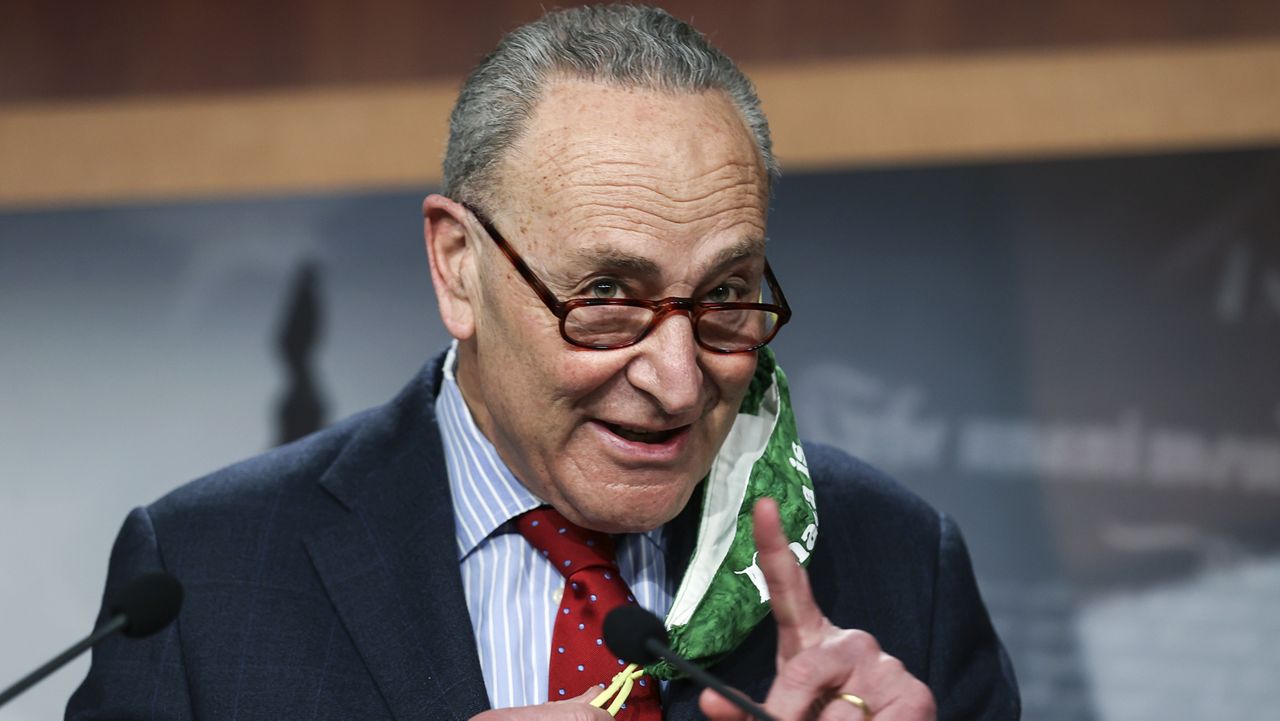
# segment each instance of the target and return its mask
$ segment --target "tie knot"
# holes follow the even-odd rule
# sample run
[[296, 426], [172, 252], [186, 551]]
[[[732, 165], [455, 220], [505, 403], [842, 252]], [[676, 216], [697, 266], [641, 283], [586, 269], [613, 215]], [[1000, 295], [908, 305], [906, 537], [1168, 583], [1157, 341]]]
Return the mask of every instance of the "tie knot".
[[516, 527], [532, 546], [548, 558], [566, 578], [582, 569], [595, 567], [616, 568], [615, 551], [612, 538], [606, 534], [582, 528], [570, 522], [554, 509], [548, 506], [543, 506], [523, 514], [516, 519]]

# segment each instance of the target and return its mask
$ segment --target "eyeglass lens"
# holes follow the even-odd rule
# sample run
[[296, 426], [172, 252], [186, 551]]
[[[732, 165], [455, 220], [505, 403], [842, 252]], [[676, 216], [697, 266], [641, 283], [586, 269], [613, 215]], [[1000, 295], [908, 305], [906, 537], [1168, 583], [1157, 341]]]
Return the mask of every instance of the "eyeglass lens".
[[[574, 342], [589, 346], [622, 346], [632, 343], [644, 335], [654, 321], [655, 311], [640, 307], [616, 305], [574, 307], [566, 316], [563, 325], [565, 334]], [[705, 310], [698, 314], [695, 331], [701, 343], [719, 350], [733, 352], [756, 347], [770, 337], [777, 323], [777, 313], [756, 309], [718, 309]]]

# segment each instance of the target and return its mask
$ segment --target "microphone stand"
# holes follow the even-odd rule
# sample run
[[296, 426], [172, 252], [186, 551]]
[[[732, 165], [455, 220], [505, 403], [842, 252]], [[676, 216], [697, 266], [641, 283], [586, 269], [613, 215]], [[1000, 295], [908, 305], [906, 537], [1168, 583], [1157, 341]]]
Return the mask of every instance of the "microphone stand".
[[4, 705], [103, 639], [124, 629], [128, 624], [128, 617], [124, 614], [118, 614], [94, 630], [90, 635], [0, 693], [0, 708]]
[[657, 638], [651, 636], [644, 640], [644, 648], [655, 656], [665, 660], [703, 686], [711, 688], [722, 696], [754, 718], [764, 721], [777, 721], [765, 712], [763, 708], [746, 698], [738, 691], [728, 686], [700, 667], [683, 658]]

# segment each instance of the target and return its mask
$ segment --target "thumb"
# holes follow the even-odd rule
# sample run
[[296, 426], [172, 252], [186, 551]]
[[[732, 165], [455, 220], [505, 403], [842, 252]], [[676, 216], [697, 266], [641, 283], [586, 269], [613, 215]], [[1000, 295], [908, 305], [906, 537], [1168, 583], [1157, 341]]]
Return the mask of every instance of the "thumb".
[[613, 721], [612, 717], [605, 711], [589, 705], [591, 698], [584, 694], [584, 696], [540, 705], [489, 710], [471, 718], [470, 721]]
[[748, 721], [749, 717], [745, 712], [722, 695], [711, 688], [705, 688], [699, 697], [699, 707], [703, 714], [713, 721]]
[[574, 718], [590, 719], [590, 721], [613, 721], [613, 717], [603, 709], [592, 706], [591, 702], [598, 696], [602, 689], [592, 687], [579, 696], [560, 701], [553, 704], [571, 705], [585, 715], [580, 717], [576, 715]]
[[604, 690], [596, 686], [592, 686], [577, 697], [573, 697], [557, 702], [560, 703], [582, 703], [589, 704]]

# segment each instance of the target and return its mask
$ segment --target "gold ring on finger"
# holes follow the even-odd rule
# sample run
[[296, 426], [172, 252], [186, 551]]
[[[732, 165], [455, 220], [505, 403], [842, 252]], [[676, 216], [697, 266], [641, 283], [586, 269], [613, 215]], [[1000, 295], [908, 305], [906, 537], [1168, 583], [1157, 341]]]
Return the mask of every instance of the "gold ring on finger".
[[873, 714], [864, 700], [855, 694], [842, 692], [837, 694], [836, 698], [846, 701], [860, 709], [866, 719], [872, 718]]

